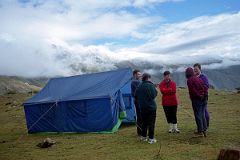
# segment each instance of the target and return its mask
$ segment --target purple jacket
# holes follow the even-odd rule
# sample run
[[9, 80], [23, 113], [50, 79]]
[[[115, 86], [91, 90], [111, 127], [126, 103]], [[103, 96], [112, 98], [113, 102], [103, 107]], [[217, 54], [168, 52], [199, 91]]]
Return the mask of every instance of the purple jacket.
[[193, 69], [189, 67], [189, 68], [186, 69], [186, 77], [188, 80], [187, 79], [187, 84], [189, 92], [190, 98], [193, 99], [203, 99], [207, 94], [207, 89], [204, 85], [204, 84], [203, 80], [194, 75]]
[[206, 89], [207, 91], [209, 87], [209, 82], [207, 76], [206, 75], [201, 73], [199, 76], [199, 77], [204, 83], [204, 85]]

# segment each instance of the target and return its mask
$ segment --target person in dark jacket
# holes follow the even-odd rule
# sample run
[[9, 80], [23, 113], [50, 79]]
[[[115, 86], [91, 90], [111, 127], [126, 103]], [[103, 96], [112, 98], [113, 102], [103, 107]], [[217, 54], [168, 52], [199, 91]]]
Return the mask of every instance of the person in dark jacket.
[[205, 114], [205, 97], [207, 93], [207, 91], [204, 86], [204, 82], [201, 79], [194, 75], [194, 72], [192, 68], [190, 67], [188, 68], [187, 68], [185, 73], [186, 75], [187, 80], [187, 84], [191, 101], [192, 101], [192, 107], [194, 112], [195, 120], [197, 125], [197, 129], [196, 136], [204, 136], [206, 137], [207, 126]]
[[[142, 120], [143, 124], [142, 129], [142, 135], [141, 140], [146, 141], [148, 141], [149, 144], [156, 143], [156, 139], [154, 137], [154, 133], [156, 117], [156, 112], [157, 106], [155, 100], [155, 99], [157, 95], [157, 91], [154, 84], [151, 81], [151, 75], [147, 73], [144, 73], [142, 77], [142, 82], [136, 91], [136, 96], [138, 100], [140, 108], [142, 115]], [[148, 132], [149, 139], [147, 139], [147, 130]]]
[[204, 83], [204, 85], [207, 91], [207, 94], [205, 100], [206, 100], [205, 105], [206, 103], [205, 110], [205, 114], [207, 123], [207, 127], [209, 128], [210, 116], [208, 110], [208, 94], [209, 84], [208, 77], [204, 74], [203, 74], [201, 70], [201, 65], [199, 63], [195, 63], [193, 67], [194, 67], [194, 74], [201, 79], [202, 79], [202, 80]]
[[164, 78], [161, 82], [160, 81], [159, 88], [162, 94], [162, 104], [165, 114], [167, 121], [169, 125], [169, 129], [168, 132], [171, 133], [175, 133], [173, 132], [180, 133], [180, 131], [177, 127], [177, 105], [178, 105], [176, 93], [176, 83], [172, 80], [171, 79], [170, 72], [168, 71], [163, 72]]
[[133, 71], [133, 76], [131, 84], [131, 93], [134, 98], [134, 102], [136, 114], [136, 118], [137, 134], [139, 136], [141, 136], [142, 128], [142, 118], [141, 113], [138, 102], [137, 97], [135, 95], [137, 87], [141, 84], [141, 75], [142, 77], [140, 70], [137, 70], [137, 69]]

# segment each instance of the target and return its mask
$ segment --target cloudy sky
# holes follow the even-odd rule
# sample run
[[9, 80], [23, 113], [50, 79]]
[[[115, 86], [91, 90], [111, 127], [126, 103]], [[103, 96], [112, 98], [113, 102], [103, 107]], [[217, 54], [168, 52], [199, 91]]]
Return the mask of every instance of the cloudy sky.
[[78, 68], [84, 67], [88, 69], [95, 68], [102, 70], [114, 69], [116, 63], [123, 61], [140, 62], [148, 62], [153, 64], [170, 66], [173, 65], [191, 65], [196, 62], [203, 63], [205, 67], [212, 68], [226, 67], [230, 65], [240, 65], [240, 0], [128, 0], [80, 0], [0, 0], [0, 75], [42, 76], [69, 75], [81, 73]]

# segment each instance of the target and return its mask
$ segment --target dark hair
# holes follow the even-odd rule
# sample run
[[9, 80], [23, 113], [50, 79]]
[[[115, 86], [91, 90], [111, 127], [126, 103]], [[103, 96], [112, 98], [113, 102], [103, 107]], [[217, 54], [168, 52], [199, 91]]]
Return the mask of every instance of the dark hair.
[[194, 67], [198, 67], [201, 71], [201, 64], [197, 63], [192, 66]]
[[147, 73], [144, 73], [142, 76], [142, 81], [147, 81], [150, 77], [151, 79], [151, 75]]
[[137, 69], [136, 68], [133, 72], [133, 75], [137, 74], [137, 73], [141, 71]]
[[165, 71], [163, 74], [164, 76], [169, 75], [170, 75], [170, 71]]
[[194, 71], [193, 71], [192, 67], [188, 67], [185, 71], [185, 75], [187, 79], [188, 79], [194, 75]]

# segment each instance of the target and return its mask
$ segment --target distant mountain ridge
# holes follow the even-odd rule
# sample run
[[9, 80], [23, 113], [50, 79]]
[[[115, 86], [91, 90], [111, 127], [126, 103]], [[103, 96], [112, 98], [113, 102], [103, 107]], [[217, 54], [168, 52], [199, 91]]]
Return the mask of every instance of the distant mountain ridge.
[[[27, 78], [15, 76], [0, 76], [0, 95], [10, 93], [21, 93], [36, 92], [40, 91], [43, 86], [47, 83], [50, 78], [46, 77]], [[216, 89], [220, 89], [233, 90], [240, 87], [240, 65], [234, 65], [236, 66], [231, 66], [226, 68], [214, 69], [207, 69], [203, 70], [203, 73], [207, 75], [209, 79], [210, 84]], [[123, 62], [116, 64], [116, 68], [123, 68], [130, 67], [134, 69], [136, 68], [141, 70], [143, 72], [149, 72], [152, 74], [154, 83], [159, 83], [162, 79], [163, 78], [162, 73], [166, 67], [160, 65], [158, 66], [146, 63], [143, 65], [139, 66], [134, 64], [130, 62]], [[172, 75], [172, 79], [177, 83], [177, 86], [182, 87], [186, 87], [186, 80], [184, 71], [180, 72], [173, 71]], [[86, 68], [84, 69], [85, 73], [99, 72], [97, 71], [99, 70], [89, 70]], [[176, 68], [179, 67], [178, 65]]]
[[[207, 70], [203, 70], [203, 74], [207, 75], [209, 80], [209, 84], [215, 88], [216, 89], [220, 89], [233, 90], [239, 87], [240, 85], [240, 80], [239, 82], [240, 76], [240, 66], [232, 66], [227, 68], [221, 69], [215, 69]], [[178, 86], [186, 86], [185, 73], [183, 72], [177, 72], [173, 73], [173, 78], [177, 83]]]
[[[203, 73], [207, 75], [209, 79], [209, 83], [216, 89], [220, 89], [233, 90], [239, 87], [240, 87], [240, 65], [234, 65], [232, 66], [215, 69], [206, 69], [208, 68], [203, 69]], [[186, 85], [185, 71], [184, 70], [190, 65], [174, 66], [170, 66], [154, 65], [150, 63], [146, 63], [143, 65], [138, 65], [138, 66], [129, 62], [122, 62], [117, 65], [120, 69], [121, 68], [128, 66], [132, 68], [137, 68], [144, 72], [148, 72], [153, 75], [153, 79], [154, 83], [157, 83], [163, 79], [163, 72], [166, 70], [170, 70], [172, 73], [172, 78], [177, 84], [177, 86], [180, 86], [185, 87]], [[179, 68], [183, 68], [180, 70], [179, 72]]]

